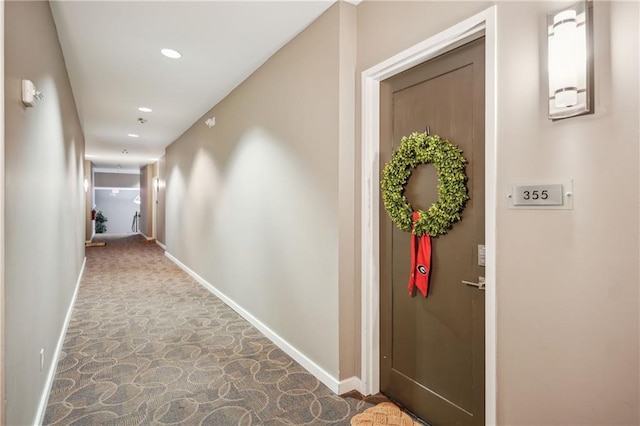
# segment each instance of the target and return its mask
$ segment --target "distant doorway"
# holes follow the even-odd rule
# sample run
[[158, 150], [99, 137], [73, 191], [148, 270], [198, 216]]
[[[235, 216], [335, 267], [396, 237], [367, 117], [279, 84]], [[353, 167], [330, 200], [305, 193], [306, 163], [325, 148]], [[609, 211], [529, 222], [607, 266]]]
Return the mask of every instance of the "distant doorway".
[[107, 227], [106, 234], [125, 234], [136, 233], [139, 231], [133, 226], [136, 215], [140, 212], [140, 204], [136, 203], [136, 196], [139, 200], [139, 188], [95, 188], [95, 210], [100, 212], [107, 218], [106, 227]]

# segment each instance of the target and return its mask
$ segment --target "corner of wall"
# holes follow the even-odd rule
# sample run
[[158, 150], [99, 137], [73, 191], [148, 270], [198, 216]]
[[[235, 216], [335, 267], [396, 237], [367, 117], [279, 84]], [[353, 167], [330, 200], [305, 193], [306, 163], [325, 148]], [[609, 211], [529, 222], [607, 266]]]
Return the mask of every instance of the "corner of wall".
[[[356, 219], [356, 208], [357, 198], [355, 185], [356, 175], [355, 105], [357, 45], [357, 14], [355, 5], [340, 1], [339, 19], [338, 106], [338, 235], [338, 287], [339, 367], [339, 379], [352, 378], [359, 373], [360, 337], [360, 304], [356, 296], [358, 284], [356, 278], [358, 266], [356, 248], [356, 237], [359, 223]], [[346, 382], [348, 388], [354, 382], [350, 379]]]
[[[4, 328], [5, 308], [5, 261], [4, 244], [0, 244], [0, 316], [3, 320], [0, 326], [0, 424], [6, 424], [5, 417], [5, 332]], [[4, 59], [5, 55], [4, 48], [4, 11], [5, 3], [3, 0], [0, 4], [0, 79], [3, 83], [0, 86], [0, 130], [5, 128], [4, 118], [5, 116], [4, 109], [5, 102], [4, 83]], [[0, 131], [0, 241], [5, 242], [4, 233], [5, 213], [4, 202], [5, 198], [4, 189], [5, 186], [4, 181], [5, 171], [4, 169], [5, 135], [4, 131]]]

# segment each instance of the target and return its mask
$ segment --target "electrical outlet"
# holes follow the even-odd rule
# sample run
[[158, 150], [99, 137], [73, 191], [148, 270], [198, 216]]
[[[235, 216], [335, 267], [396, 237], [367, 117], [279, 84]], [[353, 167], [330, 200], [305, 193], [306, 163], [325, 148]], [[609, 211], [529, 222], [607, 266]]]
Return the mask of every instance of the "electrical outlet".
[[43, 371], [44, 367], [44, 348], [41, 348], [40, 353], [40, 371]]

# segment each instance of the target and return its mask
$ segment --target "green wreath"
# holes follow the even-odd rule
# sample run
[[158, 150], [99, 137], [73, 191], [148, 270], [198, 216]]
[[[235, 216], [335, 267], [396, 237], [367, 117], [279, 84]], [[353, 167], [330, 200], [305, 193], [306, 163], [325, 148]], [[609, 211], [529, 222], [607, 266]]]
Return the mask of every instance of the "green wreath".
[[[435, 237], [445, 234], [455, 222], [461, 219], [461, 214], [469, 197], [467, 193], [465, 167], [466, 160], [458, 147], [436, 135], [429, 135], [425, 133], [415, 133], [402, 138], [400, 146], [394, 151], [391, 161], [385, 165], [381, 182], [382, 196], [385, 208], [390, 217], [400, 230], [411, 232], [418, 236], [425, 234]], [[413, 171], [419, 164], [432, 164], [436, 167], [439, 184], [438, 188], [439, 200], [430, 207], [427, 211], [419, 210], [419, 218], [413, 227], [412, 218], [413, 209], [404, 195], [406, 185]]]

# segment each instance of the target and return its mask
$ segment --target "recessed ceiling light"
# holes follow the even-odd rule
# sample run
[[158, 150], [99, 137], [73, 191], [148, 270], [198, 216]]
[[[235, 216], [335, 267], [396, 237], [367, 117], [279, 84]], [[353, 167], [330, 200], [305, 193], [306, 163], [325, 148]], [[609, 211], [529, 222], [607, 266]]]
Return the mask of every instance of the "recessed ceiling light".
[[128, 136], [134, 138], [138, 138], [139, 136], [140, 135], [136, 134], [129, 133]]
[[139, 107], [138, 110], [142, 112], [152, 112], [152, 109], [147, 107]]
[[177, 59], [182, 57], [182, 54], [179, 52], [175, 50], [171, 49], [162, 49], [161, 52], [163, 55], [169, 58], [173, 59]]

